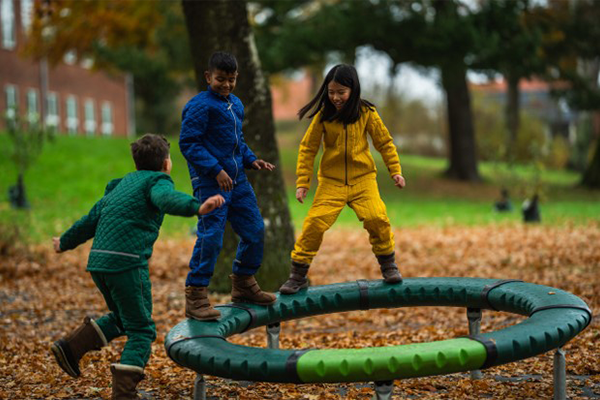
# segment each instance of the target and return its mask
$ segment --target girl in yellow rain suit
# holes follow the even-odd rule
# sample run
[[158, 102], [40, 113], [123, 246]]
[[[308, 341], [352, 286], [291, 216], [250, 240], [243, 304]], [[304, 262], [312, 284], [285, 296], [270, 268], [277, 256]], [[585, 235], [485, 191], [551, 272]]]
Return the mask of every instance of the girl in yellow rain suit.
[[297, 240], [291, 255], [292, 262], [290, 277], [280, 289], [280, 294], [292, 294], [308, 286], [307, 274], [309, 267], [321, 244], [325, 231], [332, 226], [345, 205], [351, 207], [369, 234], [372, 249], [379, 262], [384, 280], [389, 283], [400, 283], [402, 279], [395, 262], [394, 239], [384, 203], [380, 196], [376, 180], [376, 167], [369, 149], [367, 135], [371, 136], [375, 149], [381, 153], [390, 175], [399, 189], [405, 186], [398, 155], [392, 138], [372, 103], [360, 98], [360, 85], [356, 69], [352, 66], [342, 64], [334, 67], [329, 71], [315, 98], [299, 111], [300, 119], [310, 112], [308, 117], [313, 119], [300, 145], [297, 166], [296, 197], [302, 204], [309, 189], [315, 157], [322, 142], [324, 149], [318, 172], [318, 186], [313, 203], [304, 222], [301, 234]]

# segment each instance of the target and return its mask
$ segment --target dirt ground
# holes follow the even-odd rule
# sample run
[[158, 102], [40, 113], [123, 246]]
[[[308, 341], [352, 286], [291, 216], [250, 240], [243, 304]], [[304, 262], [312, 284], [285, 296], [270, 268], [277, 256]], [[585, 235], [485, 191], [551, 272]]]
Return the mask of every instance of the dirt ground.
[[[600, 224], [584, 226], [551, 227], [518, 225], [478, 227], [418, 228], [395, 231], [400, 270], [405, 277], [479, 277], [522, 280], [567, 290], [582, 298], [595, 311], [593, 323], [566, 346], [568, 396], [572, 399], [600, 398], [600, 323], [597, 317], [600, 306]], [[49, 345], [81, 322], [85, 315], [99, 318], [105, 311], [103, 300], [85, 269], [89, 246], [59, 255], [53, 254], [48, 245], [33, 248], [34, 255], [10, 254], [0, 257], [0, 399], [110, 399], [110, 363], [117, 362], [125, 339], [118, 339], [99, 352], [90, 353], [82, 361], [82, 378], [74, 380], [57, 367], [49, 351]], [[309, 318], [282, 323], [281, 348], [355, 348], [435, 341], [468, 334], [465, 309], [434, 307], [358, 311]], [[141, 388], [146, 399], [189, 399], [192, 395], [194, 372], [180, 368], [166, 356], [163, 339], [170, 329], [183, 319], [184, 294], [183, 287], [193, 243], [191, 239], [178, 241], [158, 240], [151, 264], [155, 320], [159, 334]], [[485, 370], [483, 380], [470, 380], [468, 373], [395, 381], [394, 399], [552, 399], [552, 352], [528, 359]], [[335, 229], [327, 233], [321, 250], [310, 270], [311, 284], [318, 285], [361, 279], [380, 279], [366, 233], [359, 230]], [[370, 399], [374, 392], [370, 383], [304, 385], [234, 382], [207, 376], [207, 399]], [[523, 317], [485, 310], [481, 331], [495, 330], [521, 321]], [[237, 344], [266, 347], [266, 337], [263, 327], [228, 339]], [[228, 295], [210, 295], [214, 303], [228, 303]]]

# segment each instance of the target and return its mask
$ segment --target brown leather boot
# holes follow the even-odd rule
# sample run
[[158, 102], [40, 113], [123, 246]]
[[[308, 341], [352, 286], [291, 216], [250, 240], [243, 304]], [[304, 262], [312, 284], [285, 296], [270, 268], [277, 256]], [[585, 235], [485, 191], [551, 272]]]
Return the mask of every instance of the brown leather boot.
[[81, 374], [79, 367], [79, 362], [83, 355], [92, 350], [99, 350], [107, 344], [106, 338], [100, 328], [93, 319], [89, 317], [85, 317], [82, 325], [81, 325], [65, 337], [58, 340], [51, 345], [51, 350], [54, 355], [59, 366], [69, 375], [75, 378], [79, 377]]
[[398, 283], [402, 281], [402, 277], [398, 270], [395, 260], [395, 252], [391, 253], [392, 254], [381, 256], [376, 256], [379, 263], [382, 275], [386, 283]]
[[210, 305], [207, 287], [195, 287], [189, 286], [185, 288], [186, 299], [185, 312], [186, 317], [202, 321], [209, 320], [216, 320], [220, 317], [221, 313]]
[[298, 293], [297, 292], [301, 289], [309, 287], [308, 279], [306, 278], [310, 265], [306, 264], [298, 263], [292, 260], [290, 275], [287, 281], [281, 286], [279, 290], [281, 294], [286, 295]]
[[121, 364], [112, 364], [110, 368], [112, 375], [112, 395], [111, 400], [127, 400], [138, 399], [136, 388], [138, 384], [145, 376], [143, 372], [143, 368], [136, 366]]
[[231, 274], [230, 278], [232, 281], [232, 302], [237, 303], [241, 303], [245, 302], [260, 305], [270, 305], [276, 302], [276, 295], [262, 291], [253, 275], [239, 275]]

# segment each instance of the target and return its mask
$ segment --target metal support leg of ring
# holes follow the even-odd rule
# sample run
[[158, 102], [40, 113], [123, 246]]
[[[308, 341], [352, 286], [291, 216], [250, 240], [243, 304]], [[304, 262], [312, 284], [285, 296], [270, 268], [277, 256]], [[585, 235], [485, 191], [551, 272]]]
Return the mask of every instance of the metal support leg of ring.
[[279, 337], [281, 329], [280, 323], [278, 322], [273, 324], [267, 325], [266, 329], [267, 335], [267, 348], [272, 349], [279, 349]]
[[392, 398], [393, 389], [394, 385], [393, 386], [393, 381], [379, 381], [374, 383], [375, 393], [371, 400], [391, 400]]
[[554, 393], [553, 400], [567, 400], [566, 385], [566, 363], [565, 352], [562, 348], [557, 348], [554, 357], [554, 365], [553, 369], [554, 371], [553, 375], [554, 381]]
[[193, 400], [206, 400], [206, 384], [203, 375], [197, 373], [194, 383]]
[[[481, 321], [482, 317], [482, 313], [481, 309], [477, 308], [467, 308], [467, 314], [469, 329], [469, 335], [474, 336], [479, 335], [480, 331]], [[481, 370], [474, 370], [470, 372], [470, 377], [475, 380], [482, 379], [483, 376]]]

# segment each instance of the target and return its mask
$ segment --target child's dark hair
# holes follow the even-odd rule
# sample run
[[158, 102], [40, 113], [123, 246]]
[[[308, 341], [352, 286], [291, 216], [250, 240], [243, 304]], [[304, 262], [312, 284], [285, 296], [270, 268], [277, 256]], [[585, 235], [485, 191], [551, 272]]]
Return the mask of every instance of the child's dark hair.
[[168, 158], [170, 153], [170, 145], [166, 138], [161, 135], [151, 134], [146, 134], [131, 144], [131, 151], [137, 170], [141, 170], [162, 171], [164, 160]]
[[235, 73], [238, 67], [236, 58], [231, 54], [224, 52], [215, 52], [210, 56], [208, 67], [208, 71], [213, 71], [217, 69], [223, 71], [227, 73]]
[[[359, 119], [365, 108], [373, 109], [374, 104], [360, 98], [360, 84], [357, 72], [353, 66], [344, 64], [338, 64], [331, 69], [328, 73], [316, 96], [298, 112], [300, 120], [309, 112], [308, 118], [312, 118], [321, 110], [321, 121], [332, 121], [336, 120], [347, 125], [355, 122]], [[341, 85], [351, 89], [350, 97], [341, 110], [337, 110], [330, 100], [328, 94], [328, 85], [332, 80]]]

